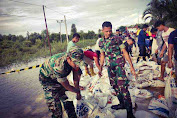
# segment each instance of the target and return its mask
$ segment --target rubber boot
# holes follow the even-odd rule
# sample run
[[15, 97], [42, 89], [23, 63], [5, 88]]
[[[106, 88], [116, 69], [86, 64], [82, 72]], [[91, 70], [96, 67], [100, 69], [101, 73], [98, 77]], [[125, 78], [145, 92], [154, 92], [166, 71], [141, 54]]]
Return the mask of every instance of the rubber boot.
[[85, 76], [89, 75], [88, 69], [87, 71], [85, 68]]
[[89, 69], [89, 70], [91, 74], [91, 76], [97, 75], [94, 73], [93, 67]]
[[120, 104], [116, 105], [112, 105], [111, 108], [117, 110], [121, 109], [125, 109], [125, 107], [123, 97], [124, 96], [120, 95], [118, 97]]

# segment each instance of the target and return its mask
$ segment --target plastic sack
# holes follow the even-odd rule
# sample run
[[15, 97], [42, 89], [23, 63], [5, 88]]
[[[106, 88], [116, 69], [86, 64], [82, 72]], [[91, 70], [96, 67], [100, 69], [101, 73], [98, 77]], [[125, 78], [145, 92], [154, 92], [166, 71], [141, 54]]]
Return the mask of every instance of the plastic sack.
[[92, 92], [94, 88], [98, 83], [99, 76], [97, 75], [91, 79], [88, 85], [88, 88], [90, 92]]
[[167, 101], [168, 107], [172, 107], [172, 90], [170, 84], [171, 77], [168, 77], [165, 81], [165, 87], [164, 94]]
[[154, 98], [150, 101], [148, 108], [148, 110], [149, 110], [155, 114], [165, 117], [169, 117], [169, 108], [167, 107], [167, 103], [164, 97], [162, 97], [158, 99]]
[[165, 83], [160, 80], [152, 80], [151, 87], [165, 87]]
[[171, 78], [170, 83], [172, 95], [172, 101], [173, 103], [177, 103], [177, 86], [175, 82], [175, 79], [173, 78]]
[[144, 89], [140, 89], [138, 94], [134, 96], [141, 98], [149, 98], [153, 96], [152, 93]]
[[156, 115], [148, 112], [147, 111], [139, 110], [140, 111], [136, 111], [134, 116], [137, 118], [142, 118], [143, 115], [143, 118], [158, 118]]
[[92, 112], [91, 108], [83, 101], [85, 100], [80, 99], [82, 100], [77, 100], [76, 111], [76, 113], [79, 118], [84, 118], [88, 117], [90, 111], [91, 112]]
[[136, 95], [139, 93], [139, 88], [138, 90], [135, 86], [135, 88], [131, 88], [130, 90], [130, 88], [128, 89], [131, 97], [132, 104], [132, 108], [135, 108]]

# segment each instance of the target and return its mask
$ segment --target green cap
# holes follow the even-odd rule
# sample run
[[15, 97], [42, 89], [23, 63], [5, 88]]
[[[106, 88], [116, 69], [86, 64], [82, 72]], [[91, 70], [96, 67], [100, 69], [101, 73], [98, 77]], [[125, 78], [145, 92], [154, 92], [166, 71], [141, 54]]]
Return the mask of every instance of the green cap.
[[84, 54], [83, 50], [75, 46], [73, 48], [72, 46], [68, 53], [68, 55], [75, 64], [79, 66], [84, 66], [84, 61], [83, 60]]

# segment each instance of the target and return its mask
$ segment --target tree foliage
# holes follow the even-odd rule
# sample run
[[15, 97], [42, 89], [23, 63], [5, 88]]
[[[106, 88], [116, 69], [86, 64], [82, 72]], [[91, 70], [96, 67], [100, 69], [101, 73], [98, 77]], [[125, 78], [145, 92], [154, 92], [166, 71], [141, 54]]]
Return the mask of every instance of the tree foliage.
[[120, 26], [118, 29], [122, 32], [124, 32], [126, 30], [126, 26]]
[[77, 29], [75, 24], [72, 24], [71, 27], [71, 34], [77, 33]]
[[144, 20], [151, 19], [150, 23], [153, 24], [154, 24], [154, 22], [158, 20], [162, 20], [173, 25], [173, 26], [177, 27], [177, 0], [152, 0], [147, 6], [147, 7], [143, 14], [143, 18], [146, 19]]

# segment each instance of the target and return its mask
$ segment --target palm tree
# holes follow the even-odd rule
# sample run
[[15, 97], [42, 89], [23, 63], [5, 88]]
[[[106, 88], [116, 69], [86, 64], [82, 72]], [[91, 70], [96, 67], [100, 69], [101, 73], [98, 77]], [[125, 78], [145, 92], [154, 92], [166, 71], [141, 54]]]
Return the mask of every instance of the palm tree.
[[177, 0], [152, 0], [147, 6], [149, 7], [144, 11], [143, 15], [143, 19], [146, 20], [150, 18], [151, 18], [151, 19], [150, 23], [152, 24], [157, 20], [163, 20], [176, 26], [177, 28]]

